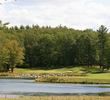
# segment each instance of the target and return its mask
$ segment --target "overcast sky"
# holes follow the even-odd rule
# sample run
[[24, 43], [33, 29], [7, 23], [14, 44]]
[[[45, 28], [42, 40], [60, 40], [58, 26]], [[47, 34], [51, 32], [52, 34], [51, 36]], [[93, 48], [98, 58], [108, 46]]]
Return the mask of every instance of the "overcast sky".
[[110, 0], [16, 0], [18, 1], [13, 0], [9, 0], [5, 1], [6, 0], [0, 0], [0, 9], [0, 20], [4, 21], [3, 22], [3, 23], [7, 22], [11, 22], [9, 26], [17, 26], [30, 24], [28, 25], [37, 24], [41, 27], [44, 26], [48, 26], [46, 25], [53, 27], [59, 26], [61, 24], [62, 26], [66, 26], [69, 28], [71, 28], [83, 30], [88, 28], [92, 28], [94, 30], [98, 29], [101, 25], [103, 25], [110, 29]]

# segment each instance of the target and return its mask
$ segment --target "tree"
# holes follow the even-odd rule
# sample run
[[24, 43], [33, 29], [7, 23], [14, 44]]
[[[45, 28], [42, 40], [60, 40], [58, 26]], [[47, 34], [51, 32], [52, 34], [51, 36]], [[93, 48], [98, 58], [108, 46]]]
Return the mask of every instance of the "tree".
[[1, 19], [0, 21], [0, 29], [5, 29], [7, 27], [5, 26], [9, 24], [9, 22], [7, 22], [3, 24], [2, 23]]
[[[86, 61], [87, 57], [88, 57], [87, 52], [88, 50], [85, 49], [88, 49], [88, 46], [87, 47], [88, 43], [86, 43], [87, 42], [87, 38], [86, 38], [87, 36], [86, 36], [87, 34], [83, 34], [76, 40], [76, 48], [77, 48], [77, 53], [76, 54], [78, 55], [76, 56], [76, 63], [78, 63], [79, 65], [84, 65], [87, 64], [87, 60]], [[86, 43], [86, 44], [85, 43]], [[86, 51], [85, 50], [86, 50]]]
[[19, 43], [18, 45], [17, 41], [13, 40], [11, 41], [5, 45], [5, 47], [9, 52], [8, 54], [9, 58], [8, 63], [10, 65], [11, 69], [12, 73], [13, 72], [13, 68], [16, 67], [17, 64], [23, 64], [24, 55], [23, 50], [23, 48], [19, 47]]
[[30, 29], [31, 28], [28, 24], [27, 26], [26, 24], [25, 29]]
[[9, 56], [8, 55], [8, 50], [5, 50], [7, 49], [3, 46], [8, 42], [7, 36], [6, 38], [6, 34], [4, 34], [3, 30], [0, 30], [0, 71], [7, 71], [7, 65], [6, 67], [8, 60]]
[[72, 64], [74, 64], [75, 54], [73, 54], [75, 51], [75, 47], [74, 49], [75, 43], [75, 38], [74, 40], [75, 35], [70, 33], [65, 32], [61, 33], [63, 32], [59, 32], [58, 31], [57, 36], [56, 42], [57, 40], [56, 44], [57, 43], [56, 49], [57, 47], [57, 53], [58, 57], [57, 61], [58, 65], [68, 66]]
[[[34, 50], [37, 44], [37, 39], [38, 39], [37, 35], [36, 35], [31, 31], [29, 30], [25, 35], [24, 40], [25, 54], [25, 63], [29, 64], [31, 70], [31, 67], [33, 67], [35, 62], [37, 63], [38, 62], [34, 59], [36, 59], [36, 55], [34, 54]], [[36, 52], [36, 51], [35, 50], [35, 52]]]
[[99, 42], [101, 50], [101, 65], [99, 66], [102, 66], [102, 70], [104, 70], [104, 52], [105, 44], [107, 41], [107, 31], [108, 31], [107, 27], [106, 27], [102, 25], [101, 25], [97, 31], [98, 33], [99, 31], [98, 39], [99, 37]]
[[20, 29], [16, 26], [14, 26], [14, 29], [16, 30]]
[[55, 39], [53, 35], [47, 34], [42, 34], [39, 40], [38, 41], [37, 51], [36, 49], [37, 52], [38, 50], [37, 55], [39, 61], [38, 62], [41, 67], [46, 66], [50, 68], [51, 68], [51, 67], [56, 60], [56, 56], [55, 45]]
[[91, 66], [96, 63], [97, 57], [97, 49], [96, 51], [97, 47], [96, 49], [97, 40], [96, 42], [97, 38], [96, 37], [97, 35], [92, 32], [84, 32], [76, 41], [76, 49], [77, 49], [76, 53], [77, 57], [76, 55], [76, 60], [77, 64], [85, 65], [89, 67], [90, 64]]
[[7, 65], [8, 63], [9, 56], [8, 55], [8, 50], [4, 47], [2, 46], [4, 45], [0, 45], [0, 71], [6, 71], [8, 69], [3, 65]]
[[23, 30], [26, 28], [22, 25], [20, 25], [20, 29]]

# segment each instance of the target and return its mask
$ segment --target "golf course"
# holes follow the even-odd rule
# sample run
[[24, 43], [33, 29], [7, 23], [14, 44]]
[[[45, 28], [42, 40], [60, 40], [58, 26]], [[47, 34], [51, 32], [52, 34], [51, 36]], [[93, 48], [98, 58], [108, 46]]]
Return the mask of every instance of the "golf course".
[[106, 71], [101, 71], [101, 69], [100, 69], [96, 67], [97, 68], [93, 67], [95, 68], [81, 67], [75, 67], [69, 66], [71, 67], [60, 68], [60, 69], [44, 70], [39, 70], [35, 69], [37, 70], [23, 69], [16, 69], [15, 67], [14, 74], [15, 78], [17, 73], [18, 74], [20, 75], [22, 74], [26, 75], [24, 74], [30, 74], [26, 77], [29, 77], [31, 75], [36, 75], [38, 77], [39, 75], [39, 78], [36, 79], [36, 82], [51, 82], [55, 83], [53, 82], [58, 83], [75, 83], [90, 84], [110, 84], [110, 71], [104, 70]]
[[[8, 79], [19, 78], [35, 78], [36, 85], [38, 83], [58, 83], [65, 84], [63, 83], [72, 84], [103, 84], [101, 85], [106, 84], [110, 84], [110, 71], [105, 69], [104, 71], [100, 71], [102, 70], [97, 66], [91, 67], [93, 68], [84, 67], [80, 67], [68, 66], [70, 67], [66, 67], [57, 69], [46, 70], [48, 69], [44, 70], [40, 69], [30, 69], [18, 68], [14, 68], [14, 70], [12, 74], [9, 70], [9, 72], [6, 72], [0, 73], [1, 79], [10, 78]], [[110, 98], [106, 96], [105, 97], [95, 96], [82, 96], [78, 97], [80, 96], [74, 97], [75, 96], [71, 97], [58, 97], [54, 96], [50, 97], [43, 96], [35, 97], [22, 97], [22, 96], [19, 98], [0, 98], [0, 100], [110, 100]]]

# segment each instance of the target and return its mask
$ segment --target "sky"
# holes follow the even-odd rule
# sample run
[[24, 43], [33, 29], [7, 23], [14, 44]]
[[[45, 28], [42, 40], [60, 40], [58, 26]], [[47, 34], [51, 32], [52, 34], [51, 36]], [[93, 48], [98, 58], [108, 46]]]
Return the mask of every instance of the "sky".
[[109, 29], [110, 29], [110, 0], [16, 0], [18, 1], [12, 0], [0, 0], [0, 9], [0, 21], [1, 19], [3, 23], [8, 22], [10, 22], [9, 27], [14, 26], [27, 25], [28, 25], [32, 26], [33, 24], [36, 25], [36, 24], [40, 26], [40, 27], [45, 26], [47, 26], [56, 27], [60, 25], [65, 26], [69, 28], [77, 29], [81, 30], [90, 29], [96, 30], [102, 25], [103, 25]]

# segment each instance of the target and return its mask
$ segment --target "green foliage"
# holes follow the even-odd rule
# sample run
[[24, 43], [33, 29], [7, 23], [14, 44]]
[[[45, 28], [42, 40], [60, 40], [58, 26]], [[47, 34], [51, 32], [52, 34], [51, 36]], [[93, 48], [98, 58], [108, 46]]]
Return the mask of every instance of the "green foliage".
[[[33, 68], [37, 68], [37, 67], [45, 69], [59, 68], [63, 66], [65, 67], [70, 66], [74, 66], [78, 65], [91, 67], [95, 65], [100, 66], [98, 65], [103, 66], [104, 64], [104, 68], [108, 68], [109, 69], [110, 64], [109, 59], [110, 61], [110, 55], [109, 57], [110, 51], [110, 36], [107, 32], [108, 30], [105, 26], [101, 25], [97, 31], [93, 31], [92, 29], [87, 29], [83, 31], [81, 30], [76, 30], [71, 28], [67, 28], [65, 25], [64, 27], [60, 25], [57, 27], [53, 28], [49, 26], [44, 27], [46, 26], [41, 27], [36, 24], [37, 25], [28, 26], [30, 25], [22, 26], [24, 25], [19, 26], [21, 27], [13, 26], [10, 28], [6, 28], [4, 27], [10, 23], [4, 23], [3, 25], [1, 20], [0, 23], [0, 48], [1, 48], [0, 52], [4, 52], [5, 53], [0, 53], [0, 57], [5, 57], [2, 59], [7, 59], [2, 61], [0, 61], [1, 67], [3, 63], [3, 67], [4, 69], [4, 64], [7, 64], [8, 55], [6, 54], [10, 51], [7, 49], [8, 50], [4, 50], [6, 45], [4, 44], [10, 45], [12, 44], [6, 44], [9, 42], [15, 40], [20, 45], [17, 47], [22, 47], [22, 49], [21, 51], [25, 53], [24, 57], [23, 59], [25, 60], [20, 61], [19, 60], [16, 62], [17, 66], [19, 64], [17, 62], [21, 62], [24, 61], [24, 64], [21, 66], [20, 64], [19, 67], [23, 67], [27, 65], [29, 65], [27, 67]], [[9, 62], [13, 62], [15, 60], [11, 59], [10, 60]], [[10, 63], [8, 63], [12, 66], [14, 64]], [[10, 50], [12, 50], [11, 47]]]
[[51, 77], [39, 78], [34, 81], [39, 82], [45, 82], [58, 83], [64, 83], [65, 81], [62, 77], [60, 80], [60, 78], [53, 76], [49, 76]]
[[99, 79], [87, 78], [83, 76], [83, 78], [79, 77], [60, 77], [62, 78], [58, 77], [53, 77], [55, 76], [51, 77], [48, 77], [35, 79], [36, 82], [43, 82], [56, 83], [73, 83], [86, 84], [110, 84], [110, 80], [108, 79]]
[[100, 60], [100, 67], [101, 65], [103, 67], [103, 71], [105, 67], [104, 65], [105, 51], [105, 44], [107, 41], [107, 35], [108, 37], [107, 32], [108, 31], [107, 27], [106, 27], [102, 25], [101, 25], [97, 31], [99, 32], [99, 36], [98, 34], [100, 48], [101, 49], [100, 52], [100, 57], [101, 55]]
[[[8, 64], [9, 54], [8, 56], [9, 51], [5, 48], [0, 48], [0, 71], [6, 71], [6, 64]], [[0, 45], [0, 47], [1, 47], [1, 46]]]
[[48, 82], [56, 82], [58, 79], [58, 77], [45, 77], [45, 81]]
[[9, 25], [11, 23], [7, 22], [3, 24], [1, 20], [0, 21], [0, 29], [6, 29], [6, 25]]
[[0, 76], [8, 76], [10, 74], [6, 73], [2, 73], [1, 75], [0, 73]]
[[0, 31], [1, 35], [0, 33], [0, 71], [7, 71], [7, 66], [9, 57], [8, 54], [9, 52], [4, 46], [6, 43], [7, 42], [6, 35], [2, 33], [4, 31]]
[[18, 64], [23, 64], [24, 55], [23, 57], [24, 53], [22, 51], [24, 50], [20, 47], [18, 47], [19, 43], [18, 45], [17, 41], [13, 40], [14, 41], [11, 41], [5, 45], [6, 50], [8, 51], [8, 55], [9, 59], [8, 60], [8, 64], [11, 65], [9, 66], [13, 68], [14, 67]]

